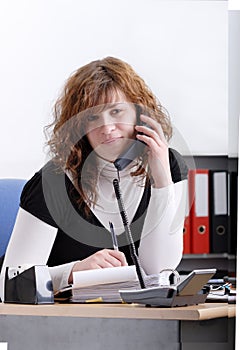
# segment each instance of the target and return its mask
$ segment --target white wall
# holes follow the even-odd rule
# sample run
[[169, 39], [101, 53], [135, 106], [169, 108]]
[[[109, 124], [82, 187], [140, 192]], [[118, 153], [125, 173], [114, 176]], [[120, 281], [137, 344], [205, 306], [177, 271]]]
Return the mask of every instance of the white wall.
[[229, 119], [228, 136], [228, 153], [230, 157], [236, 157], [238, 152], [238, 121], [240, 114], [240, 11], [234, 11], [229, 11], [229, 33], [228, 38], [229, 46], [228, 44], [229, 52], [229, 80], [229, 89], [228, 112]]
[[178, 0], [174, 1], [142, 0], [124, 0], [118, 1], [100, 0], [0, 0], [0, 108], [1, 118], [0, 141], [1, 148], [0, 153], [1, 160], [0, 177], [28, 177], [45, 162], [43, 126], [50, 122], [53, 103], [66, 78], [76, 69], [91, 60], [111, 55], [121, 58], [129, 62], [146, 81], [169, 112], [177, 131], [174, 145], [183, 153], [199, 155], [220, 155], [228, 153], [227, 87], [227, 60], [228, 56], [227, 33], [227, 1]]

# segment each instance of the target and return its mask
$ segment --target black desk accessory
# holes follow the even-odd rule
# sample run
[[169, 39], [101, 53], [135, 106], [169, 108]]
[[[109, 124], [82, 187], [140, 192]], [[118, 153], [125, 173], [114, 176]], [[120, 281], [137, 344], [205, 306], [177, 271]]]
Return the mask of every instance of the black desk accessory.
[[211, 277], [216, 273], [216, 269], [194, 270], [181, 282], [173, 285], [146, 288], [139, 260], [136, 251], [127, 217], [122, 198], [118, 179], [114, 179], [113, 184], [119, 208], [120, 213], [127, 237], [130, 251], [132, 259], [135, 265], [141, 289], [134, 290], [128, 289], [119, 291], [123, 301], [129, 303], [138, 303], [150, 306], [155, 306], [168, 307], [179, 306], [196, 305], [194, 304], [204, 303], [210, 290], [209, 286], [205, 285]]
[[25, 269], [21, 266], [15, 267], [7, 267], [5, 277], [5, 293], [4, 302], [7, 303], [40, 304], [49, 304], [54, 303], [54, 299], [53, 288], [48, 266], [42, 265], [37, 265]]

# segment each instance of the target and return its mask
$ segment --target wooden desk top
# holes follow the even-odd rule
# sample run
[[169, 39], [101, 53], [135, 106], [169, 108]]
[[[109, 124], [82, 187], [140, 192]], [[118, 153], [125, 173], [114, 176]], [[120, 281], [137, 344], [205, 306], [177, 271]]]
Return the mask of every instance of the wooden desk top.
[[12, 304], [6, 304], [0, 303], [0, 315], [43, 316], [81, 317], [92, 318], [115, 318], [138, 319], [148, 319], [171, 320], [204, 320], [225, 317], [234, 317], [236, 314], [236, 309], [235, 305], [230, 305], [226, 303], [208, 303], [184, 307], [163, 308], [153, 307], [145, 307], [144, 305], [132, 304], [60, 304], [58, 303], [46, 305], [34, 305]]

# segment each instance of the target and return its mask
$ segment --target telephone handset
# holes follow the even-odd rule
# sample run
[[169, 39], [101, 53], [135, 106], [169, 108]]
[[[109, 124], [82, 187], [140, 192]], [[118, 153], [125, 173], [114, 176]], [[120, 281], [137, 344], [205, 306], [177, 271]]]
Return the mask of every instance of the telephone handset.
[[[142, 154], [146, 145], [143, 141], [136, 139], [131, 145], [128, 149], [121, 153], [118, 158], [114, 161], [114, 165], [118, 171], [120, 171], [124, 169], [136, 158]], [[141, 111], [141, 107], [137, 105], [136, 104], [136, 109], [137, 125], [145, 125], [145, 124], [141, 122], [140, 117]]]

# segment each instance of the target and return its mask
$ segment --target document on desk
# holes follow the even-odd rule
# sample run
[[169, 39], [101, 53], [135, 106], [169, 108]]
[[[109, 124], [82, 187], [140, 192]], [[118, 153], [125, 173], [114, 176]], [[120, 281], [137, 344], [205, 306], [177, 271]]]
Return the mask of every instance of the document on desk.
[[[67, 290], [71, 291], [70, 301], [73, 302], [83, 303], [98, 302], [122, 302], [119, 291], [121, 289], [141, 289], [137, 275], [135, 266], [122, 266], [120, 267], [107, 268], [101, 269], [97, 269], [74, 272], [73, 275], [73, 284], [71, 287], [61, 290], [60, 294], [65, 292]], [[154, 275], [144, 276], [146, 285], [152, 287], [159, 286], [159, 274]]]
[[137, 277], [136, 270], [135, 266], [121, 266], [119, 267], [107, 268], [88, 270], [73, 272], [73, 285], [76, 287], [89, 287], [95, 285], [102, 284], [117, 283], [127, 281], [137, 281]]

